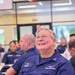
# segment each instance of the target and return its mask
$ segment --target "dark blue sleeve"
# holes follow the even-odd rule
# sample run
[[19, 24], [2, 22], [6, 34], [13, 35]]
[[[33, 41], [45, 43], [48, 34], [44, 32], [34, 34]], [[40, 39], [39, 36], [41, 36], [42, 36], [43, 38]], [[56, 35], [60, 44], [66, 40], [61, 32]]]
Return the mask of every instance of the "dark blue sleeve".
[[0, 70], [0, 75], [2, 75], [1, 71]]
[[75, 70], [75, 56], [72, 56], [70, 60], [71, 63]]
[[15, 71], [18, 72], [20, 71], [22, 65], [27, 58], [28, 57], [25, 57], [24, 55], [20, 57], [13, 65], [14, 66], [12, 66]]
[[75, 73], [74, 69], [70, 63], [68, 62], [62, 65], [61, 64], [61, 68], [60, 66], [57, 73], [57, 75], [75, 75]]
[[7, 53], [5, 53], [3, 57], [2, 62], [3, 63], [7, 64]]

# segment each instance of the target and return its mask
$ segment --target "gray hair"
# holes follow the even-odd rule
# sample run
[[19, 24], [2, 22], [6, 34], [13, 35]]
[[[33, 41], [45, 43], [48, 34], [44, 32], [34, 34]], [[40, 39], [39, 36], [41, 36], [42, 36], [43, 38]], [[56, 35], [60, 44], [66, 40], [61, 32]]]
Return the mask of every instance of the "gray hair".
[[51, 38], [56, 40], [56, 36], [54, 32], [50, 29], [46, 28], [41, 28], [37, 30], [36, 35], [41, 31], [44, 30], [50, 31], [49, 32], [51, 36]]

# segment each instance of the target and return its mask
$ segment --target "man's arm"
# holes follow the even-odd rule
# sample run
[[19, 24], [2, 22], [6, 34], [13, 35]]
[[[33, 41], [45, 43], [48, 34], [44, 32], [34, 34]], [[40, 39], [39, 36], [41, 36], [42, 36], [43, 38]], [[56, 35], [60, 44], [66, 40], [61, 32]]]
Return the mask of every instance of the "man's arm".
[[12, 67], [10, 68], [6, 71], [5, 75], [14, 75], [16, 72]]

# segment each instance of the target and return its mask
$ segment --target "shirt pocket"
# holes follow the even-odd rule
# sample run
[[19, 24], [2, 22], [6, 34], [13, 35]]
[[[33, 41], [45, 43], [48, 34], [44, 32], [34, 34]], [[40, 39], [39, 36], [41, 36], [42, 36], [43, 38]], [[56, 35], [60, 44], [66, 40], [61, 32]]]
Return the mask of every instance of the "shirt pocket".
[[26, 67], [25, 64], [22, 71], [25, 72], [31, 71], [29, 70], [32, 68], [33, 64], [32, 63], [30, 64]]
[[42, 70], [41, 73], [43, 75], [56, 75], [56, 71], [54, 70]]

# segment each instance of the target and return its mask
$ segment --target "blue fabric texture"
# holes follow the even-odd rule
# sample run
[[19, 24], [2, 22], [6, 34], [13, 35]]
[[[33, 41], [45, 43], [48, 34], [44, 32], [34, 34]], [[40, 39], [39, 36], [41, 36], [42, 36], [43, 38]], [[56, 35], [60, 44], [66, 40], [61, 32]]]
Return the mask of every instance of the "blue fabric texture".
[[74, 73], [74, 69], [68, 60], [61, 56], [59, 52], [56, 50], [54, 55], [53, 56], [43, 60], [44, 61], [40, 61], [41, 59], [40, 55], [37, 55], [30, 58], [26, 60], [22, 66], [20, 71], [18, 75], [75, 75]]

